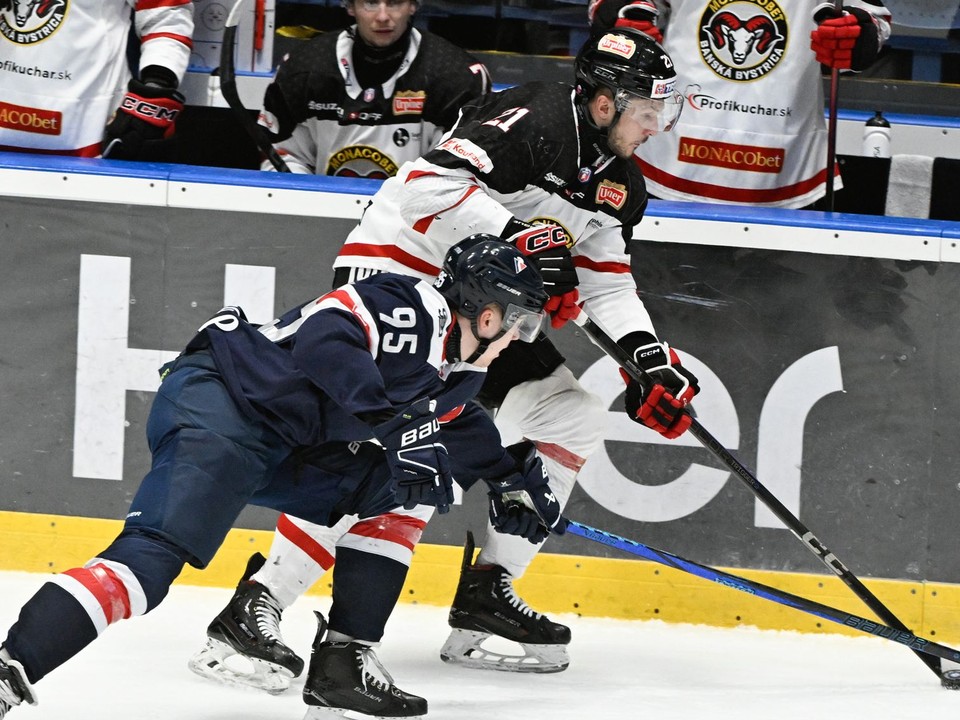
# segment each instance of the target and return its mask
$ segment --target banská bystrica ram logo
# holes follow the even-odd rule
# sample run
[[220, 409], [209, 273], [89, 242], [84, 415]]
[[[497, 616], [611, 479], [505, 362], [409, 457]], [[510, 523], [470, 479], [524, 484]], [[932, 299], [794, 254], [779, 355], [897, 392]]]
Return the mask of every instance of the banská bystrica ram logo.
[[42, 41], [51, 36], [62, 24], [68, 9], [69, 0], [0, 0], [0, 35], [7, 40], [20, 45], [31, 45]]
[[699, 39], [699, 47], [702, 59], [713, 72], [724, 79], [737, 82], [747, 82], [759, 79], [773, 70], [783, 57], [787, 46], [788, 32], [786, 16], [779, 4], [774, 0], [714, 0], [708, 3], [701, 17]]

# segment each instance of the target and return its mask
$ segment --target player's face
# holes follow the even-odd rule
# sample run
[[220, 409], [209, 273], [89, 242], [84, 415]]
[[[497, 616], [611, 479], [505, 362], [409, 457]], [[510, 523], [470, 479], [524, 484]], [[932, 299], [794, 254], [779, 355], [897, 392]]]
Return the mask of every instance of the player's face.
[[349, 14], [355, 18], [360, 36], [368, 45], [384, 48], [393, 44], [406, 32], [418, 4], [411, 0], [354, 0], [347, 7]]
[[621, 115], [617, 121], [608, 131], [607, 141], [609, 148], [618, 158], [630, 158], [638, 147], [657, 133], [657, 131], [629, 116]]
[[620, 109], [619, 117], [608, 133], [608, 143], [612, 152], [620, 157], [629, 158], [637, 147], [659, 132], [669, 132], [676, 123], [682, 108], [682, 97], [675, 93], [664, 99], [641, 98], [622, 93], [617, 96], [617, 105]]

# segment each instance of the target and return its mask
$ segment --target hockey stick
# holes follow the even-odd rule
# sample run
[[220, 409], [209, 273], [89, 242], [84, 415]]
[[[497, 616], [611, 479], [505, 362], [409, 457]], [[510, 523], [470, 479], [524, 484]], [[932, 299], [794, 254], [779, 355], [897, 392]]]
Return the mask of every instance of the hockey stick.
[[[826, 196], [827, 210], [833, 213], [835, 205], [834, 182], [836, 156], [836, 150], [838, 119], [838, 98], [840, 74], [838, 69], [832, 67], [828, 109], [828, 137], [826, 179]], [[842, 14], [842, 0], [835, 0], [834, 5], [837, 12]]]
[[[830, 571], [834, 573], [885, 623], [899, 631], [911, 634], [910, 630], [795, 516], [730, 452], [699, 423], [697, 419], [691, 416], [690, 433], [736, 475], [775, 515]], [[641, 382], [647, 374], [634, 362], [632, 357], [598, 326], [588, 318], [582, 326], [595, 342], [635, 380]], [[944, 682], [943, 671], [939, 662], [930, 656], [917, 653], [921, 660]]]
[[236, 0], [226, 20], [222, 42], [219, 73], [221, 92], [224, 98], [239, 120], [242, 126], [278, 172], [291, 173], [290, 169], [273, 146], [264, 136], [244, 106], [237, 91], [234, 55], [236, 36], [240, 10], [244, 0]]
[[764, 599], [792, 608], [864, 633], [884, 638], [905, 645], [919, 655], [939, 664], [937, 657], [956, 662], [960, 660], [960, 651], [918, 636], [909, 631], [883, 624], [753, 581], [688, 560], [668, 552], [568, 519], [566, 532], [602, 544], [619, 549], [646, 559], [746, 593]]

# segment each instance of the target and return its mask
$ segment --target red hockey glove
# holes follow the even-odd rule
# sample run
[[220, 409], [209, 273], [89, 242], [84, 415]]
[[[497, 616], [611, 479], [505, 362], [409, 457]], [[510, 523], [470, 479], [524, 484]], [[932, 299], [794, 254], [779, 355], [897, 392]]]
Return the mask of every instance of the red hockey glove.
[[515, 245], [522, 253], [533, 261], [542, 275], [545, 290], [549, 296], [561, 296], [574, 290], [579, 282], [570, 251], [570, 240], [563, 228], [555, 223], [531, 224], [512, 217], [499, 236], [507, 242]]
[[101, 153], [104, 158], [132, 160], [140, 159], [157, 145], [173, 135], [176, 121], [183, 109], [184, 97], [173, 87], [131, 79], [128, 85], [128, 92], [123, 98], [113, 118], [107, 126], [101, 146]]
[[650, 36], [661, 44], [663, 40], [662, 33], [656, 25], [659, 13], [655, 5], [649, 0], [592, 0], [588, 7], [588, 19], [592, 29], [596, 31], [605, 31], [613, 27], [627, 27], [636, 29]]
[[543, 308], [549, 315], [551, 319], [551, 326], [556, 329], [561, 327], [569, 321], [578, 317], [581, 311], [579, 304], [579, 291], [575, 289], [562, 295], [550, 297]]
[[683, 434], [691, 425], [691, 417], [683, 411], [699, 390], [697, 378], [682, 366], [676, 353], [664, 343], [660, 343], [649, 332], [634, 332], [624, 337], [618, 343], [632, 355], [636, 364], [647, 373], [641, 384], [620, 371], [627, 385], [625, 396], [625, 409], [631, 419], [658, 432], [668, 439], [673, 439]]
[[880, 31], [872, 15], [862, 9], [844, 7], [841, 15], [837, 16], [835, 8], [824, 8], [816, 12], [814, 19], [818, 26], [811, 34], [811, 47], [820, 63], [834, 69], [851, 69], [857, 71], [864, 69], [873, 63], [879, 53], [880, 45]]

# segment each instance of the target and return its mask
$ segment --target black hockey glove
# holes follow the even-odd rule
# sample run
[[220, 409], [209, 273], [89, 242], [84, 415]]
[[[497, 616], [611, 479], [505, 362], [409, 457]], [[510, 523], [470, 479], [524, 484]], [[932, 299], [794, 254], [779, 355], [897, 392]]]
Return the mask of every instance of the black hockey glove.
[[145, 68], [142, 80], [131, 79], [128, 84], [128, 91], [123, 98], [112, 119], [106, 127], [104, 138], [101, 144], [101, 153], [104, 158], [131, 160], [141, 159], [174, 134], [175, 123], [183, 108], [185, 98], [175, 88], [176, 81], [171, 72], [163, 68], [158, 68], [159, 72], [151, 73], [149, 68]]
[[652, 334], [645, 332], [632, 332], [617, 343], [630, 353], [638, 366], [645, 371], [647, 380], [640, 384], [621, 371], [627, 386], [625, 397], [625, 410], [631, 419], [656, 431], [669, 439], [677, 438], [688, 429], [692, 421], [684, 409], [699, 391], [698, 379], [681, 365], [677, 354], [664, 343], [659, 343]]
[[514, 458], [517, 467], [514, 471], [494, 480], [486, 480], [491, 490], [488, 494], [490, 503], [489, 512], [492, 525], [499, 532], [523, 537], [533, 543], [541, 543], [550, 533], [565, 534], [567, 522], [562, 518], [560, 505], [549, 486], [547, 473], [531, 442], [524, 441], [506, 448], [508, 453]]
[[419, 504], [435, 506], [440, 514], [448, 512], [453, 501], [453, 477], [446, 448], [440, 440], [440, 426], [435, 411], [435, 402], [423, 397], [401, 411], [393, 418], [374, 427], [374, 434], [383, 446], [394, 482], [396, 499], [405, 509], [411, 509]]
[[656, 24], [660, 12], [651, 0], [590, 0], [588, 7], [588, 20], [592, 30], [596, 32], [601, 32], [609, 30], [614, 27], [628, 27], [636, 29], [650, 36], [660, 44], [663, 40], [663, 36]]
[[817, 28], [811, 32], [811, 47], [820, 63], [834, 69], [850, 69], [856, 71], [863, 70], [873, 63], [879, 54], [880, 46], [880, 31], [874, 18], [871, 14], [859, 8], [844, 7], [839, 15], [833, 6], [819, 6], [814, 15]]

